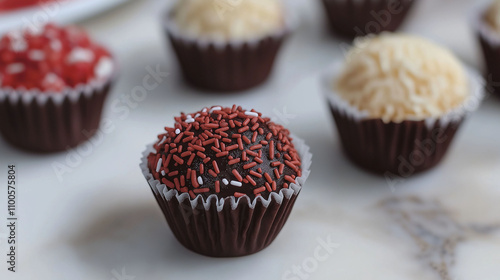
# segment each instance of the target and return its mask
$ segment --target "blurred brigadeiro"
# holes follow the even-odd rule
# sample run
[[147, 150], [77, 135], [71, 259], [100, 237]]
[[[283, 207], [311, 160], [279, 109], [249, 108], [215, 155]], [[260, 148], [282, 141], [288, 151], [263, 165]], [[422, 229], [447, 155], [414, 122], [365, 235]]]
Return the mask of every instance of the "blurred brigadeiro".
[[0, 39], [0, 131], [7, 141], [18, 147], [38, 152], [53, 152], [67, 149], [75, 146], [92, 136], [98, 128], [103, 104], [116, 72], [114, 60], [107, 49], [91, 40], [85, 31], [74, 26], [60, 27], [53, 24], [49, 24], [36, 29], [30, 29], [9, 32]]
[[425, 39], [410, 35], [385, 33], [379, 36], [357, 39], [345, 62], [335, 67], [335, 73], [330, 73], [326, 80], [325, 87], [345, 152], [353, 162], [373, 172], [382, 173], [388, 172], [401, 176], [429, 169], [439, 163], [446, 152], [459, 126], [468, 112], [473, 111], [482, 97], [480, 77], [472, 77], [455, 56], [448, 50]]
[[486, 64], [486, 79], [490, 89], [495, 92], [497, 96], [500, 96], [500, 20], [500, 0], [495, 0], [486, 7], [482, 9], [474, 19], [473, 24], [480, 41], [483, 53], [484, 60]]
[[331, 29], [334, 33], [346, 38], [351, 39], [355, 37], [361, 37], [373, 33], [377, 34], [386, 31], [396, 31], [404, 21], [414, 4], [418, 0], [403, 0], [399, 1], [389, 0], [322, 0], [330, 25]]
[[164, 26], [176, 54], [186, 80], [194, 86], [213, 91], [235, 91], [247, 89], [258, 85], [265, 81], [271, 72], [277, 54], [281, 46], [290, 30], [290, 26], [283, 2], [279, 0], [267, 0], [223, 1], [187, 0], [177, 2], [167, 13], [164, 17]]

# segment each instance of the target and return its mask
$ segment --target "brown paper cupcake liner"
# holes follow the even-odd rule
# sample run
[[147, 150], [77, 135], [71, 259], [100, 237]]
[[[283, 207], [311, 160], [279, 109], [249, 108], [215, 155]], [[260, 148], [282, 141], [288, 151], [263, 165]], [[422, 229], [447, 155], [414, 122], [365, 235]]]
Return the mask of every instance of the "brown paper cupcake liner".
[[407, 0], [397, 1], [398, 5], [394, 5], [396, 1], [386, 0], [322, 0], [331, 29], [335, 33], [341, 36], [351, 39], [360, 36], [365, 36], [372, 33], [378, 34], [384, 31], [394, 31], [398, 29], [403, 22], [411, 8], [416, 0]]
[[104, 81], [94, 81], [86, 85], [79, 86], [61, 93], [43, 93], [36, 91], [21, 91], [10, 89], [0, 89], [0, 131], [6, 141], [19, 148], [34, 152], [44, 153], [62, 151], [76, 146], [93, 136], [99, 127], [103, 105], [114, 80], [114, 76]]
[[290, 214], [296, 199], [309, 175], [312, 156], [307, 145], [300, 139], [294, 137], [293, 142], [301, 158], [302, 164], [302, 176], [297, 178], [297, 183], [290, 185], [288, 189], [283, 189], [278, 193], [272, 192], [267, 199], [260, 197], [251, 200], [247, 195], [237, 198], [233, 196], [219, 199], [214, 194], [205, 199], [199, 194], [195, 199], [191, 199], [187, 193], [179, 193], [176, 189], [169, 190], [165, 185], [154, 179], [147, 166], [147, 156], [154, 150], [151, 144], [143, 154], [141, 168], [164, 215], [170, 228], [179, 242], [187, 248], [197, 253], [214, 257], [232, 257], [243, 256], [255, 253], [269, 246], [279, 233], [287, 220]]
[[485, 76], [488, 88], [497, 96], [500, 97], [500, 33], [492, 29], [490, 25], [484, 21], [484, 14], [487, 8], [486, 7], [482, 7], [476, 10], [475, 9], [472, 19], [472, 23], [480, 43], [486, 67], [486, 71]]
[[264, 37], [260, 37], [253, 40], [240, 41], [234, 40], [226, 42], [205, 40], [184, 35], [178, 29], [175, 23], [170, 18], [170, 8], [163, 18], [163, 26], [176, 55], [185, 80], [193, 86], [210, 91], [220, 91], [227, 92], [244, 90], [257, 86], [267, 80], [271, 73], [279, 50], [291, 32], [294, 22], [293, 17], [286, 13], [286, 21], [283, 29]]
[[408, 120], [398, 123], [392, 122], [386, 123], [381, 119], [369, 118], [367, 112], [360, 111], [349, 104], [333, 91], [333, 79], [340, 68], [341, 64], [335, 64], [333, 71], [329, 70], [323, 82], [324, 88], [343, 148], [344, 153], [355, 164], [367, 170], [375, 173], [406, 178], [412, 175], [429, 169], [437, 165], [443, 158], [452, 142], [457, 131], [467, 115], [477, 109], [484, 96], [484, 83], [481, 77], [473, 70], [469, 69], [468, 73], [470, 82], [471, 94], [470, 98], [457, 108], [439, 117], [432, 117], [421, 120]]

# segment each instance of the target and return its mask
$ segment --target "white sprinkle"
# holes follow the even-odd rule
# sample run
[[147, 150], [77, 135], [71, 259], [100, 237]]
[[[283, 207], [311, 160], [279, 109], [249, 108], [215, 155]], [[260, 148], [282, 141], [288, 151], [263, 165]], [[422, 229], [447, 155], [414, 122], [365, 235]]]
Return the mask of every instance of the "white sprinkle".
[[78, 47], [74, 49], [73, 49], [69, 55], [68, 58], [68, 62], [72, 64], [72, 63], [83, 62], [91, 62], [94, 58], [94, 54], [91, 50], [83, 48]]
[[164, 136], [163, 139], [157, 144], [160, 145], [164, 143], [164, 142], [167, 138]]
[[52, 85], [62, 80], [54, 73], [48, 73], [44, 78], [43, 82], [44, 84], [48, 84]]
[[243, 186], [242, 185], [242, 183], [241, 182], [232, 180], [230, 183], [231, 183], [231, 185], [239, 187]]
[[191, 118], [189, 119], [188, 119], [184, 122], [189, 123], [193, 123], [195, 120]]
[[162, 162], [162, 158], [160, 157], [157, 164], [156, 171], [157, 172], [161, 171], [160, 170], [160, 169]]
[[180, 129], [176, 129], [175, 132], [175, 134], [180, 134], [181, 130], [180, 132]]
[[198, 182], [198, 184], [202, 185], [203, 184], [203, 180], [202, 180], [201, 176], [198, 176], [197, 180]]
[[[38, 36], [43, 34], [44, 33], [44, 29], [43, 26], [38, 24], [39, 25], [31, 25], [28, 29], [27, 27], [27, 32], [28, 32], [32, 35]], [[48, 29], [46, 34], [47, 36], [49, 32], [53, 30]], [[56, 35], [57, 37], [57, 32]]]
[[54, 29], [49, 29], [45, 30], [45, 35], [50, 38], [57, 38], [58, 36], [58, 32]]
[[194, 118], [198, 118], [200, 115], [201, 114], [197, 113]]
[[250, 116], [258, 117], [259, 116], [258, 113], [246, 111], [244, 114]]
[[28, 45], [25, 39], [24, 38], [23, 34], [18, 31], [11, 31], [13, 32], [9, 32], [8, 36], [9, 36], [11, 40], [11, 44], [10, 46], [13, 51], [17, 52], [21, 52], [27, 50], [28, 46]]
[[161, 170], [161, 175], [163, 176], [167, 175], [166, 174], [164, 170]]
[[41, 50], [31, 50], [28, 54], [28, 56], [31, 60], [36, 61], [41, 61], [45, 59], [45, 53]]
[[20, 63], [11, 63], [13, 64], [9, 64], [6, 69], [6, 72], [10, 74], [17, 74], [22, 72], [26, 69], [25, 68], [24, 64]]
[[62, 48], [62, 44], [60, 40], [51, 40], [50, 44], [51, 48], [55, 51], [60, 51]]
[[203, 108], [202, 112], [204, 113], [207, 112], [207, 108]]
[[187, 115], [187, 119], [191, 119], [193, 117], [191, 115]]
[[219, 106], [215, 107], [211, 108], [211, 109], [209, 113], [213, 113], [211, 112], [223, 109]]
[[102, 57], [97, 64], [94, 69], [95, 76], [99, 78], [101, 78], [111, 76], [114, 67], [113, 62], [109, 57]]
[[227, 184], [228, 186], [229, 182], [227, 179], [223, 178], [222, 181], [226, 186]]

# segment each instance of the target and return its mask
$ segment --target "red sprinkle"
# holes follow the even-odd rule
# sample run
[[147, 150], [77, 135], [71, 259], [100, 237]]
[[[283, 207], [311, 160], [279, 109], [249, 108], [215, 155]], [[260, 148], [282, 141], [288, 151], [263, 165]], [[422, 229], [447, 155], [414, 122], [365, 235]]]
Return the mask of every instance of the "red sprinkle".
[[244, 169], [248, 169], [256, 166], [257, 164], [256, 162], [252, 162], [243, 166]]
[[291, 176], [287, 175], [284, 176], [286, 177], [284, 177], [286, 181], [290, 182], [291, 183], [295, 183], [295, 181]]
[[209, 168], [208, 173], [214, 177], [217, 177], [217, 175], [211, 168], [210, 170]]
[[234, 196], [237, 198], [241, 197], [245, 195], [244, 193], [236, 192], [235, 191]]
[[269, 183], [272, 183], [272, 180], [269, 174], [267, 172], [263, 174], [265, 175], [264, 176]]
[[260, 193], [266, 190], [267, 189], [263, 186], [259, 188], [253, 190], [253, 193], [256, 194]]
[[185, 161], [178, 156], [177, 155], [173, 155], [173, 159], [179, 164], [183, 164], [184, 162]]
[[262, 176], [262, 175], [252, 170], [248, 173], [256, 177], [261, 178]]
[[216, 157], [220, 157], [227, 156], [229, 152], [227, 151], [223, 151], [225, 152], [221, 152], [216, 154]]
[[239, 182], [242, 182], [243, 178], [242, 177], [236, 169], [234, 169], [233, 168], [232, 173]]
[[269, 150], [269, 159], [272, 160], [274, 159], [274, 141], [270, 141]]
[[172, 189], [176, 187], [175, 186], [174, 183], [170, 181], [165, 178], [161, 178], [163, 179], [161, 180], [163, 184], [165, 184], [168, 188]]
[[196, 155], [195, 154], [191, 154], [191, 155], [187, 163], [187, 164], [189, 167], [192, 163]]
[[219, 168], [216, 161], [214, 159], [213, 163], [212, 161], [213, 167], [216, 173], [219, 174], [220, 172]]
[[274, 174], [277, 180], [278, 179], [280, 178], [280, 172], [279, 174], [278, 169], [274, 169]]
[[203, 159], [207, 156], [205, 154], [201, 152], [197, 152], [196, 155]]
[[254, 186], [256, 186], [257, 185], [255, 181], [248, 175], [247, 174], [246, 179]]

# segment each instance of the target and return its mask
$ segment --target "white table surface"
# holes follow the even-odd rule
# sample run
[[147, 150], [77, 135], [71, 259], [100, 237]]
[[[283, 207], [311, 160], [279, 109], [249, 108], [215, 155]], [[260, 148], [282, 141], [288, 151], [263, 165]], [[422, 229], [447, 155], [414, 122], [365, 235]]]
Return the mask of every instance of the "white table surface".
[[[489, 97], [477, 112], [462, 127], [448, 155], [440, 166], [424, 174], [410, 177], [392, 191], [385, 179], [362, 171], [348, 162], [342, 154], [333, 122], [319, 87], [319, 73], [333, 61], [342, 57], [340, 41], [329, 36], [324, 25], [324, 16], [318, 1], [298, 0], [300, 25], [281, 53], [272, 78], [265, 85], [250, 91], [232, 95], [206, 94], [187, 87], [181, 80], [174, 56], [163, 35], [157, 19], [165, 1], [135, 0], [107, 13], [82, 23], [95, 37], [113, 49], [122, 66], [121, 79], [110, 96], [104, 116], [113, 122], [115, 129], [106, 135], [78, 165], [58, 180], [52, 166], [54, 162], [64, 163], [75, 151], [48, 155], [36, 155], [17, 150], [0, 140], [0, 236], [0, 279], [302, 279], [306, 279], [461, 280], [500, 280], [500, 233], [494, 229], [500, 224], [500, 125], [500, 101]], [[311, 174], [284, 229], [271, 246], [257, 254], [240, 258], [217, 259], [200, 256], [187, 250], [176, 241], [165, 221], [138, 166], [142, 151], [180, 111], [190, 112], [213, 104], [230, 105], [235, 103], [275, 116], [274, 109], [295, 115], [287, 125], [292, 132], [306, 140], [314, 155]], [[475, 1], [457, 0], [420, 0], [403, 30], [427, 36], [448, 46], [468, 64], [478, 68], [482, 65], [477, 42], [467, 20]], [[6, 199], [5, 188], [7, 164], [17, 164], [19, 179], [18, 216], [18, 273], [7, 272], [5, 260], [6, 248]], [[158, 66], [172, 74], [125, 118], [110, 109], [111, 104], [140, 84], [146, 73], [145, 66]], [[393, 196], [399, 197], [400, 203], [395, 205], [397, 213], [407, 213], [411, 219], [409, 223], [398, 221], [379, 202]], [[339, 245], [322, 261], [313, 261], [315, 249], [321, 244], [317, 239], [330, 240]], [[312, 265], [318, 265], [301, 276], [281, 278], [295, 266]], [[430, 263], [443, 260], [450, 276], [439, 274]], [[407, 196], [418, 196], [422, 204], [405, 203]], [[418, 215], [429, 210], [441, 216]], [[453, 248], [454, 252], [443, 250]]]

